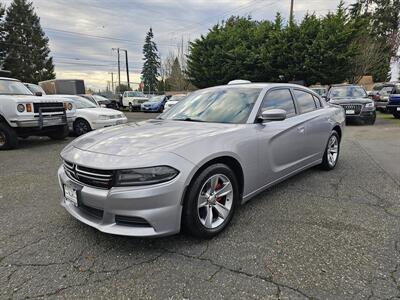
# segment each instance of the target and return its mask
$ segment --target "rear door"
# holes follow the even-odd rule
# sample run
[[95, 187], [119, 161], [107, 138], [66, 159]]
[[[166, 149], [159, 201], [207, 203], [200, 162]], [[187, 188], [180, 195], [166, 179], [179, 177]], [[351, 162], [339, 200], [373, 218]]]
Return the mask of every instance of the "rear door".
[[295, 97], [300, 116], [305, 133], [304, 137], [305, 141], [302, 153], [305, 165], [312, 163], [321, 158], [325, 150], [326, 145], [330, 132], [330, 125], [328, 121], [328, 115], [324, 113], [323, 107], [318, 97], [302, 89], [293, 89], [293, 93]]
[[287, 118], [282, 121], [272, 121], [264, 122], [263, 126], [259, 127], [259, 159], [263, 172], [264, 185], [272, 182], [289, 174], [299, 168], [302, 164], [302, 160], [304, 156], [303, 150], [305, 146], [305, 130], [301, 116], [298, 114], [291, 90], [288, 88], [276, 88], [267, 92], [260, 107], [259, 113], [264, 110], [269, 109], [284, 109], [287, 113]]

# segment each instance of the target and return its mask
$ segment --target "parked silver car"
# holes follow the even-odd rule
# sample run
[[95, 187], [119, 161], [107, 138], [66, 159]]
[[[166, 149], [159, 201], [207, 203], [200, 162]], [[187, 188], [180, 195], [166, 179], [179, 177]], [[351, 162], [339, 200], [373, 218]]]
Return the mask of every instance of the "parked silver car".
[[345, 119], [344, 110], [339, 106], [328, 104], [312, 91], [299, 85], [250, 83], [214, 87], [196, 91], [156, 119], [101, 129], [77, 138], [62, 151], [61, 156], [64, 162], [58, 171], [59, 183], [63, 193], [62, 204], [69, 213], [80, 221], [107, 233], [132, 236], [160, 236], [178, 233], [182, 227], [198, 237], [209, 238], [221, 232], [229, 223], [237, 207], [265, 189], [312, 166], [320, 165], [327, 170], [333, 169], [337, 163]]

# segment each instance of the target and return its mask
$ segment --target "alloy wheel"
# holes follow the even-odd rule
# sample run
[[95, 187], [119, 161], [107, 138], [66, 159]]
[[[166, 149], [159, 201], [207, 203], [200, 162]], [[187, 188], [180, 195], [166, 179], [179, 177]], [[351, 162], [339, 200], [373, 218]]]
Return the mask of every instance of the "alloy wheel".
[[77, 133], [80, 135], [84, 134], [90, 131], [89, 130], [89, 129], [86, 123], [84, 122], [78, 122], [76, 126], [77, 130]]
[[328, 145], [327, 156], [328, 162], [331, 167], [335, 166], [337, 159], [338, 155], [339, 143], [338, 138], [334, 135], [332, 135], [329, 140]]
[[198, 198], [198, 216], [200, 221], [206, 228], [211, 229], [218, 227], [225, 222], [232, 208], [233, 202], [233, 191], [232, 184], [228, 177], [222, 174], [215, 174], [205, 181], [201, 189]]

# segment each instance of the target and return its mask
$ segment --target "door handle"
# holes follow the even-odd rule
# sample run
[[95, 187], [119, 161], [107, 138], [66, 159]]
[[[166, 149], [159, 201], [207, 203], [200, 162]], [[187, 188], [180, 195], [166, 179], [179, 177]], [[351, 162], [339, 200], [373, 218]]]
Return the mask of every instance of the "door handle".
[[301, 127], [297, 127], [298, 132], [300, 133], [304, 133], [305, 131], [305, 127], [303, 126], [299, 126]]

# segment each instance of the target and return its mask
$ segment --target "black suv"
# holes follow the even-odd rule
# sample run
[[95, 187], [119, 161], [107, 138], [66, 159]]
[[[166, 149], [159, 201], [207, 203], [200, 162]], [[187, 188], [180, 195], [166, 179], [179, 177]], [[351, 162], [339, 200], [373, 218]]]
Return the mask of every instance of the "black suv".
[[374, 125], [376, 118], [376, 109], [374, 103], [374, 101], [369, 98], [365, 90], [362, 86], [346, 84], [339, 85], [332, 85], [329, 89], [326, 97], [329, 102], [333, 104], [337, 104], [343, 107], [345, 111], [346, 115], [346, 120], [358, 120], [370, 125]]

